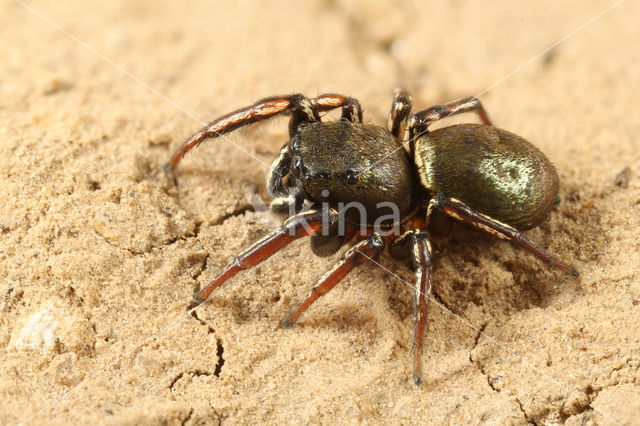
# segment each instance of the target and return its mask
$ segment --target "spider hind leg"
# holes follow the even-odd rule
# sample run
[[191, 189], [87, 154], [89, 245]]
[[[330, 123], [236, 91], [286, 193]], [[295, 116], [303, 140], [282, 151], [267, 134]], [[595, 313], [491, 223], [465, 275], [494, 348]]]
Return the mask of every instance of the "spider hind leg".
[[475, 211], [459, 200], [445, 196], [441, 194], [435, 198], [435, 208], [440, 209], [448, 216], [460, 222], [467, 224], [480, 231], [508, 241], [525, 249], [547, 264], [564, 272], [575, 276], [579, 275], [578, 269], [560, 260], [548, 253], [542, 248], [535, 244], [522, 233], [515, 228], [490, 217]]

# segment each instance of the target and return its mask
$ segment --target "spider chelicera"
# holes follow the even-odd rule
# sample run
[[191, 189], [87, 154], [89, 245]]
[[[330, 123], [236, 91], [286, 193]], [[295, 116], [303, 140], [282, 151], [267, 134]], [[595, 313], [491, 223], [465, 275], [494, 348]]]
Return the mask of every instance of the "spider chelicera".
[[[416, 271], [415, 329], [413, 341], [413, 377], [416, 384], [421, 382], [423, 336], [426, 323], [428, 302], [432, 292], [432, 253], [431, 236], [446, 233], [449, 221], [453, 220], [521, 246], [546, 263], [565, 272], [578, 275], [575, 268], [557, 259], [529, 240], [521, 231], [532, 228], [543, 222], [558, 199], [558, 177], [554, 167], [542, 152], [521, 137], [493, 126], [479, 100], [471, 97], [411, 114], [412, 100], [406, 92], [397, 90], [386, 127], [362, 123], [362, 109], [356, 99], [336, 94], [326, 94], [310, 99], [300, 94], [267, 98], [214, 120], [183, 143], [166, 165], [166, 171], [172, 171], [187, 152], [208, 138], [214, 138], [242, 127], [284, 113], [290, 113], [289, 138], [274, 161], [267, 176], [267, 190], [274, 199], [269, 207], [275, 212], [288, 216], [281, 227], [243, 252], [212, 281], [194, 296], [196, 303], [204, 302], [214, 290], [240, 271], [257, 265], [296, 239], [310, 235], [312, 252], [320, 256], [332, 255], [346, 244], [353, 244], [340, 261], [317, 281], [308, 296], [286, 320], [284, 325], [291, 326], [308, 307], [342, 280], [354, 267], [379, 256], [386, 246], [395, 260], [411, 260]], [[474, 111], [484, 124], [464, 124], [429, 130], [430, 124], [452, 115]], [[322, 122], [319, 113], [342, 108], [340, 121]], [[408, 130], [408, 150], [403, 146], [404, 130]]]

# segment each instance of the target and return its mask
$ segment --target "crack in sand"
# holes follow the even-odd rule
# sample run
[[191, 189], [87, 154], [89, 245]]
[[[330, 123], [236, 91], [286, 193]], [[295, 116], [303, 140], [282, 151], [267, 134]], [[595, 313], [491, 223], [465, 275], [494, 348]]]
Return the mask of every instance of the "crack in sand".
[[208, 261], [210, 257], [210, 254], [207, 250], [205, 257], [205, 258], [199, 271], [197, 271], [195, 275], [193, 277], [194, 280], [197, 281], [204, 271], [207, 269]]
[[[621, 384], [617, 382], [607, 386], [597, 386], [589, 384], [584, 390], [586, 398], [586, 403], [571, 407], [566, 407], [566, 404], [569, 399], [569, 394], [566, 394], [564, 398], [565, 402], [557, 413], [563, 423], [567, 421], [571, 417], [579, 415], [590, 410], [594, 413], [600, 413], [593, 407], [592, 403], [603, 390]], [[479, 329], [469, 355], [469, 361], [476, 366], [482, 375], [486, 378], [488, 385], [494, 393], [500, 393], [501, 389], [497, 388], [493, 383], [501, 376], [490, 377], [483, 366], [479, 359], [473, 359], [473, 352], [479, 344], [479, 341], [489, 323], [485, 322]], [[526, 411], [522, 402], [518, 397], [512, 398], [517, 404], [524, 417], [525, 421], [529, 424], [537, 425], [539, 423], [531, 417]], [[612, 369], [609, 378], [615, 371], [625, 368], [623, 366]], [[571, 409], [571, 412], [566, 412], [567, 408]]]
[[192, 370], [185, 372], [179, 373], [171, 382], [168, 389], [172, 390], [175, 384], [186, 375], [191, 375], [195, 377], [206, 376], [211, 376], [213, 373], [206, 371], [195, 369], [197, 370]]
[[221, 373], [222, 367], [224, 366], [225, 360], [223, 357], [224, 349], [222, 342], [220, 338], [216, 338], [217, 347], [216, 350], [216, 354], [218, 358], [218, 362], [216, 364], [213, 374], [217, 377], [219, 377]]
[[231, 212], [224, 215], [215, 220], [212, 224], [214, 226], [222, 225], [225, 221], [233, 217], [242, 215], [249, 211], [253, 212], [254, 210], [253, 206], [249, 205], [245, 205], [235, 209]]
[[193, 408], [190, 408], [187, 416], [181, 423], [182, 426], [184, 426], [191, 418], [193, 414], [194, 410]]
[[499, 393], [501, 389], [498, 389], [494, 386], [492, 381], [488, 374], [485, 371], [482, 365], [479, 360], [474, 360], [473, 356], [473, 352], [478, 345], [480, 339], [484, 331], [488, 324], [488, 322], [484, 322], [479, 328], [475, 338], [474, 344], [470, 351], [469, 356], [469, 360], [472, 364], [476, 366], [477, 368], [486, 379], [489, 386], [493, 392]]
[[[584, 413], [590, 411], [593, 413], [601, 413], [593, 408], [592, 402], [596, 399], [598, 395], [605, 387], [601, 387], [596, 391], [594, 387], [590, 384], [585, 388], [584, 393], [586, 397], [586, 403], [582, 404], [571, 412], [570, 413], [565, 411], [566, 401], [560, 411], [560, 418], [563, 424], [570, 418]], [[617, 424], [619, 424], [614, 418], [609, 417], [610, 420]]]
[[[216, 336], [216, 355], [218, 360], [214, 369], [213, 376], [219, 377], [221, 373], [222, 367], [224, 366], [225, 360], [223, 356], [224, 352], [224, 347], [220, 338]], [[189, 314], [195, 319], [202, 325], [207, 327], [207, 334], [214, 334], [215, 330], [207, 323], [203, 320], [199, 318], [196, 311], [192, 310]]]
[[[477, 347], [486, 327], [488, 326], [489, 322], [485, 322], [479, 328], [474, 341], [474, 344], [469, 353], [469, 361], [476, 366], [479, 372], [486, 378], [488, 386], [490, 387], [493, 393], [500, 393], [501, 389], [497, 388], [493, 383], [502, 377], [500, 376], [491, 377], [485, 370], [479, 359], [473, 359], [473, 352]], [[519, 398], [515, 397], [513, 399], [517, 404], [526, 422], [529, 424], [538, 425], [535, 421], [530, 418]]]
[[137, 250], [120, 245], [117, 241], [113, 241], [95, 230], [92, 232], [109, 245], [120, 250], [126, 251], [133, 256], [139, 256], [151, 253], [155, 250], [161, 250], [174, 244], [179, 241], [186, 241], [192, 238], [197, 240], [201, 227], [202, 221], [196, 221], [193, 232], [183, 235], [179, 235], [172, 238], [163, 243], [156, 245], [152, 245], [147, 249], [141, 250]]
[[525, 419], [525, 420], [528, 424], [532, 424], [537, 426], [537, 423], [529, 417], [523, 406], [523, 405], [519, 398], [514, 398], [517, 404]]

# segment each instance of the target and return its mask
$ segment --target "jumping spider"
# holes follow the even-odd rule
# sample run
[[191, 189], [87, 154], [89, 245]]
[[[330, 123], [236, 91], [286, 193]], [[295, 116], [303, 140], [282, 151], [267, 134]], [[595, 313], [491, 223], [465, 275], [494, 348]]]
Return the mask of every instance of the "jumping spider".
[[[362, 110], [356, 99], [336, 94], [326, 94], [310, 99], [300, 94], [267, 98], [214, 120], [183, 143], [165, 167], [171, 172], [186, 153], [207, 138], [214, 138], [249, 124], [268, 119], [282, 113], [290, 113], [289, 138], [272, 164], [267, 179], [267, 190], [274, 198], [270, 208], [279, 214], [289, 210], [289, 217], [280, 228], [256, 243], [240, 255], [210, 283], [193, 296], [197, 304], [204, 302], [213, 291], [240, 271], [257, 265], [296, 239], [310, 235], [312, 252], [320, 256], [329, 256], [351, 241], [355, 244], [334, 267], [320, 278], [309, 295], [287, 319], [284, 325], [291, 326], [309, 306], [329, 291], [355, 267], [380, 255], [386, 245], [395, 260], [412, 260], [416, 271], [415, 331], [412, 350], [414, 355], [413, 376], [415, 383], [421, 383], [421, 358], [428, 303], [431, 293], [432, 248], [429, 236], [445, 233], [450, 219], [521, 246], [546, 263], [565, 272], [578, 275], [576, 268], [557, 259], [529, 240], [521, 231], [532, 228], [544, 221], [557, 200], [558, 178], [556, 170], [543, 153], [521, 137], [493, 126], [478, 98], [466, 98], [445, 105], [433, 106], [410, 116], [412, 101], [406, 92], [397, 90], [386, 127], [362, 123]], [[431, 124], [450, 115], [475, 111], [484, 124], [462, 124], [429, 131]], [[341, 120], [322, 123], [319, 113], [342, 107]], [[409, 134], [409, 152], [402, 146], [406, 126]], [[362, 207], [344, 212], [344, 203], [355, 203]]]

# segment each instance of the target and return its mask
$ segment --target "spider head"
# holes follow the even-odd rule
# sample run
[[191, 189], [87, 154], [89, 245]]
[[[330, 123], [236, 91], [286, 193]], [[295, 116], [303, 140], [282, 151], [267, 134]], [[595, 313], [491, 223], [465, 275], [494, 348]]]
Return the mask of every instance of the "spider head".
[[371, 225], [378, 224], [381, 218], [391, 223], [395, 223], [413, 210], [412, 171], [409, 158], [401, 143], [385, 129], [378, 126], [355, 124], [342, 120], [334, 123], [313, 123], [300, 128], [291, 140], [289, 151], [291, 160], [289, 174], [291, 183], [301, 188], [308, 199], [317, 203], [326, 203], [331, 207], [339, 211], [347, 211], [345, 217], [351, 225]]

